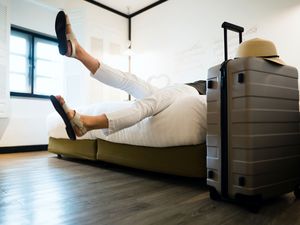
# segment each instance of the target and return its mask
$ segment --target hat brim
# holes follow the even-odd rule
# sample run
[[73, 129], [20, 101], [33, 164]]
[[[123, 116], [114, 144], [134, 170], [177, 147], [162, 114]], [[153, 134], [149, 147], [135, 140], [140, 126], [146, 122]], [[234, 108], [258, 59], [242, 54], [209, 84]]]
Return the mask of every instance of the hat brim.
[[264, 58], [264, 59], [275, 63], [281, 65], [286, 65], [286, 63], [278, 57], [273, 57], [275, 58]]

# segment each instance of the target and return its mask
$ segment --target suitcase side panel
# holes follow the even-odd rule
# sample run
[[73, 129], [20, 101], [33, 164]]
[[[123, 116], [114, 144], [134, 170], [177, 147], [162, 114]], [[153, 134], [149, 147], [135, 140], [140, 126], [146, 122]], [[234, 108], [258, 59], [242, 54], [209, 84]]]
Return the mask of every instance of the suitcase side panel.
[[209, 69], [208, 74], [208, 82], [211, 82], [211, 87], [207, 88], [207, 138], [206, 142], [207, 146], [207, 185], [214, 187], [220, 194], [221, 190], [221, 158], [220, 160], [221, 154], [221, 145], [220, 147], [221, 139], [220, 116], [220, 84], [219, 82], [221, 73], [220, 72], [221, 65], [217, 65]]
[[[258, 194], [265, 198], [277, 195], [291, 191], [300, 181], [299, 173], [294, 172], [300, 170], [300, 150], [299, 115], [299, 94], [298, 90], [297, 71], [293, 67], [285, 66], [277, 66], [262, 59], [252, 58], [238, 60], [232, 60], [228, 65], [228, 131], [228, 147], [229, 151], [228, 160], [229, 164], [228, 169], [229, 174], [228, 179], [228, 189], [230, 197], [234, 198], [237, 194], [241, 194], [253, 196]], [[239, 74], [243, 74], [243, 82], [239, 82]]]

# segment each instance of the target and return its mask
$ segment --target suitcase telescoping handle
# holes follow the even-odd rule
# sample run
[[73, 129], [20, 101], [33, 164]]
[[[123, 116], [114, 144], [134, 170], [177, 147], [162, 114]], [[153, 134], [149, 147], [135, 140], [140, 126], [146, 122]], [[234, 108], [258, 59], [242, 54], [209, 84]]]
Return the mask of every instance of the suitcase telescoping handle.
[[224, 48], [225, 60], [222, 64], [220, 69], [221, 73], [220, 80], [220, 115], [221, 145], [221, 180], [220, 178], [221, 184], [221, 195], [226, 198], [228, 197], [228, 180], [229, 176], [228, 163], [229, 165], [228, 158], [228, 150], [229, 152], [228, 145], [228, 98], [227, 94], [228, 90], [227, 79], [227, 69], [228, 57], [227, 30], [230, 30], [239, 33], [239, 43], [243, 42], [242, 41], [242, 33], [244, 30], [244, 28], [227, 22], [222, 23], [222, 27], [224, 30]]
[[[242, 33], [244, 30], [244, 28], [240, 26], [226, 22], [223, 22], [221, 27], [224, 29], [224, 57], [226, 62], [228, 59], [228, 45], [227, 34], [227, 30], [230, 30], [239, 33], [239, 43], [243, 42], [242, 41]], [[212, 80], [208, 80], [207, 83], [207, 88], [209, 89], [213, 87], [213, 82]]]
[[243, 42], [242, 41], [242, 33], [244, 30], [244, 28], [227, 22], [223, 22], [222, 27], [224, 30], [224, 55], [225, 61], [228, 60], [228, 47], [227, 34], [227, 30], [229, 30], [239, 33], [239, 43]]

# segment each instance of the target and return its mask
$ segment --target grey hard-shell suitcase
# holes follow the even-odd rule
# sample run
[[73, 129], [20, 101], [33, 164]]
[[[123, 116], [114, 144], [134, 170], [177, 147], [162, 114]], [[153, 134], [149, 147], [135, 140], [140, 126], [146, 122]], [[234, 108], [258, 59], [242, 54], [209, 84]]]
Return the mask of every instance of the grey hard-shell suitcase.
[[226, 22], [222, 24], [225, 40], [225, 60], [222, 64], [210, 68], [208, 72], [207, 91], [207, 119], [208, 123], [207, 138], [207, 182], [210, 192], [210, 197], [215, 200], [222, 199], [232, 200], [243, 204], [253, 211], [258, 211], [262, 200], [292, 191], [299, 199], [300, 171], [300, 137], [298, 75], [296, 68], [289, 66], [282, 66], [265, 60], [261, 58], [251, 57], [227, 60], [227, 29], [238, 32], [242, 43], [242, 36], [243, 28]]

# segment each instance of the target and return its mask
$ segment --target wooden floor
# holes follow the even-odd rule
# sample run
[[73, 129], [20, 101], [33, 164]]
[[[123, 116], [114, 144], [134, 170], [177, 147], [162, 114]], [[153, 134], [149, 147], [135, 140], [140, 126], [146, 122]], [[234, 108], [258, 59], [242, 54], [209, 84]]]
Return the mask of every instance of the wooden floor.
[[146, 172], [116, 166], [109, 164], [66, 159], [57, 159], [55, 155], [44, 152], [29, 152], [31, 153], [0, 154], [0, 225], [45, 225], [50, 224], [79, 225], [97, 224], [118, 225], [124, 224], [133, 225], [148, 225], [152, 224], [163, 225], [207, 225], [228, 224], [259, 225], [270, 224], [275, 225], [300, 224], [300, 201], [296, 201], [294, 195], [290, 193], [273, 200], [266, 202], [259, 214], [254, 214], [238, 206], [232, 204], [210, 200], [205, 181], [196, 179], [189, 179]]

